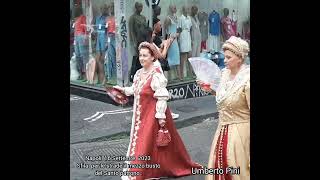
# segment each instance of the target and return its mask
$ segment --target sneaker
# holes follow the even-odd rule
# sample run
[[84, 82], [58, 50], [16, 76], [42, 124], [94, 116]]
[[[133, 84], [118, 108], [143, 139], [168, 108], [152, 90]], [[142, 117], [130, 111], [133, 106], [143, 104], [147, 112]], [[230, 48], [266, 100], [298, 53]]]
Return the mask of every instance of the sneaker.
[[179, 114], [173, 113], [171, 113], [173, 119], [178, 119], [179, 118]]

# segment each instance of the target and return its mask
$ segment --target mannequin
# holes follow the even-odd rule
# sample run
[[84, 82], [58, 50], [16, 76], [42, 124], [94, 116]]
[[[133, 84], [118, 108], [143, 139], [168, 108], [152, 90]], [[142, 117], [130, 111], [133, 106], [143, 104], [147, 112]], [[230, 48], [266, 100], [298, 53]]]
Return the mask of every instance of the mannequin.
[[100, 9], [101, 15], [95, 18], [95, 29], [97, 33], [96, 34], [97, 38], [96, 39], [96, 58], [98, 79], [98, 84], [104, 84], [105, 82], [104, 60], [107, 42], [106, 31], [107, 25], [106, 25], [108, 13], [108, 5], [104, 4]]
[[135, 52], [135, 55], [137, 55], [137, 50], [138, 44], [137, 44], [142, 35], [141, 33], [144, 28], [147, 27], [146, 17], [143, 15], [141, 15], [141, 14], [143, 7], [142, 3], [136, 2], [135, 5], [136, 12], [130, 17], [129, 22], [129, 34], [130, 42], [133, 43], [134, 48]]
[[208, 49], [210, 50], [219, 51], [220, 49], [220, 17], [219, 13], [214, 10], [210, 13], [208, 20], [209, 22], [209, 36]]
[[190, 30], [192, 26], [192, 24], [190, 16], [188, 16], [188, 11], [186, 6], [183, 6], [182, 9], [182, 14], [178, 20], [178, 28], [181, 28], [182, 30], [179, 36], [180, 57], [181, 61], [180, 62], [180, 77], [186, 77], [187, 73], [187, 71], [185, 74], [184, 67], [188, 65], [189, 73], [192, 73], [192, 69], [190, 65], [188, 63], [188, 56], [191, 51], [191, 37]]
[[233, 32], [234, 30], [235, 35], [239, 34], [237, 32], [237, 19], [236, 14], [234, 9], [232, 12], [231, 20], [233, 21], [231, 21]]
[[[161, 13], [161, 7], [157, 5], [153, 5], [152, 8], [153, 6], [153, 21], [156, 21], [154, 20], [159, 18], [158, 17]], [[162, 27], [160, 31], [158, 34], [160, 37], [162, 34]]]
[[130, 80], [132, 83], [133, 79], [133, 78], [137, 70], [141, 68], [141, 65], [138, 58], [138, 47], [140, 42], [144, 42], [142, 41], [145, 39], [144, 35], [147, 27], [148, 27], [145, 16], [141, 14], [143, 7], [142, 3], [136, 2], [135, 5], [135, 13], [132, 15], [131, 16], [129, 20], [129, 36], [130, 42], [133, 46], [133, 54], [131, 70], [130, 75]]
[[200, 53], [201, 35], [199, 26], [200, 24], [197, 16], [198, 10], [197, 6], [193, 5], [191, 9], [191, 19], [192, 25], [191, 32], [192, 52], [191, 56], [194, 57], [200, 57]]
[[80, 74], [78, 80], [87, 81], [86, 74], [86, 64], [88, 63], [89, 59], [89, 47], [88, 34], [86, 26], [86, 16], [84, 16], [81, 7], [77, 7], [76, 9], [75, 7], [75, 18], [74, 29], [75, 47], [75, 51], [77, 66], [78, 71]]
[[223, 41], [225, 41], [231, 37], [231, 36], [235, 36], [235, 34], [232, 28], [232, 22], [231, 18], [227, 17], [229, 16], [229, 9], [225, 8], [224, 7], [223, 13], [224, 11], [224, 15], [221, 19], [222, 33]]
[[115, 26], [114, 7], [114, 3], [111, 3], [109, 7], [110, 16], [109, 17], [107, 21], [107, 27], [108, 25], [107, 34], [107, 39], [108, 47], [107, 51], [108, 57], [108, 81], [112, 84], [116, 83], [116, 56], [115, 37], [116, 32], [115, 30]]
[[168, 50], [167, 58], [170, 68], [169, 77], [169, 81], [173, 80], [174, 76], [179, 78], [179, 80], [183, 80], [180, 71], [180, 59], [179, 46], [177, 40], [177, 36], [178, 38], [179, 34], [177, 30], [178, 19], [176, 15], [176, 6], [174, 5], [170, 5], [169, 8], [169, 12], [164, 22], [164, 27], [165, 37], [170, 38], [168, 37], [173, 37], [174, 39]]
[[208, 38], [208, 21], [207, 23], [208, 18], [208, 14], [205, 12], [200, 12], [199, 14], [198, 12], [198, 17], [200, 25], [199, 26], [201, 34], [201, 53], [203, 49], [207, 49], [207, 44], [206, 42]]

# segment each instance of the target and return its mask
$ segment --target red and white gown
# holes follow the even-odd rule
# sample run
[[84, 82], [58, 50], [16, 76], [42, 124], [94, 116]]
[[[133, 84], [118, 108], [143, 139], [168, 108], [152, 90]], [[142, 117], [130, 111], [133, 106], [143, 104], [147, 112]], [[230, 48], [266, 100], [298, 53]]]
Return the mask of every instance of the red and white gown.
[[[202, 166], [192, 161], [178, 133], [172, 118], [170, 109], [167, 106], [167, 101], [169, 98], [169, 94], [166, 88], [167, 80], [159, 68], [154, 68], [144, 82], [140, 79], [141, 69], [137, 71], [134, 77], [133, 84], [131, 87], [125, 87], [124, 91], [127, 96], [134, 95], [133, 115], [132, 122], [129, 147], [126, 156], [131, 158], [135, 156], [135, 160], [131, 161], [127, 161], [125, 162], [132, 165], [135, 164], [156, 164], [160, 165], [160, 168], [124, 168], [124, 171], [136, 172], [140, 172], [142, 176], [122, 176], [121, 179], [130, 179], [143, 180], [152, 178], [169, 177], [175, 177], [191, 175], [191, 168], [200, 168]], [[167, 147], [157, 147], [155, 140], [160, 127], [157, 118], [165, 118], [166, 122], [166, 126], [171, 135], [171, 141]], [[145, 161], [139, 160], [139, 156], [150, 156], [150, 158]]]

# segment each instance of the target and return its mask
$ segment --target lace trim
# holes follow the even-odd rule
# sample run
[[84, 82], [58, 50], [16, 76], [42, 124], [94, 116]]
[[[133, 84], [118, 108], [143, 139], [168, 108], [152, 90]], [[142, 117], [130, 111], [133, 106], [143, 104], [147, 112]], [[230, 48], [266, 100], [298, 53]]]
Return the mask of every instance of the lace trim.
[[152, 76], [154, 74], [154, 70], [152, 70], [152, 71], [146, 79], [145, 81], [141, 81], [140, 76], [140, 72], [142, 71], [138, 71], [137, 78], [137, 80], [134, 85], [135, 86], [135, 90], [136, 104], [136, 117], [134, 131], [133, 137], [132, 141], [131, 146], [130, 156], [134, 156], [135, 155], [136, 143], [136, 142], [138, 138], [137, 134], [140, 127], [141, 122], [140, 119], [141, 110], [140, 112], [141, 107], [140, 102], [140, 92], [141, 92], [143, 87], [146, 83]]
[[250, 78], [250, 66], [245, 65], [244, 64], [242, 68], [236, 76], [232, 84], [228, 88], [226, 87], [228, 82], [227, 81], [228, 77], [230, 73], [230, 70], [229, 70], [223, 75], [221, 83], [219, 88], [218, 88], [216, 100], [218, 104], [219, 104], [225, 100], [228, 97], [235, 92], [241, 87], [245, 85], [246, 83]]

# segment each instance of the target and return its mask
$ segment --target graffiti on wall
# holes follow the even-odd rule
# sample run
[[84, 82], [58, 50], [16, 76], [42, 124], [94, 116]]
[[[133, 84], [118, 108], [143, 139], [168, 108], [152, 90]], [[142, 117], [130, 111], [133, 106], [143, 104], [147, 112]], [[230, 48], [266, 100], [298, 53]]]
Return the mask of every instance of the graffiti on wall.
[[117, 67], [117, 83], [120, 85], [124, 85], [124, 77], [128, 76], [128, 65], [127, 38], [128, 38], [127, 31], [127, 24], [125, 12], [125, 0], [115, 1], [115, 10], [116, 8], [115, 15], [116, 19], [117, 17], [117, 21], [120, 24], [116, 23], [117, 33], [118, 32], [116, 36], [117, 55], [117, 59], [116, 63]]
[[127, 46], [127, 32], [126, 21], [124, 16], [122, 16], [120, 25], [121, 29], [121, 38], [122, 38], [121, 42], [121, 46], [122, 48], [126, 48]]
[[170, 98], [170, 100], [186, 99], [189, 98], [200, 97], [209, 95], [211, 94], [204, 91], [195, 83], [190, 83], [188, 84], [184, 84], [180, 86], [171, 87], [167, 87], [169, 92]]

